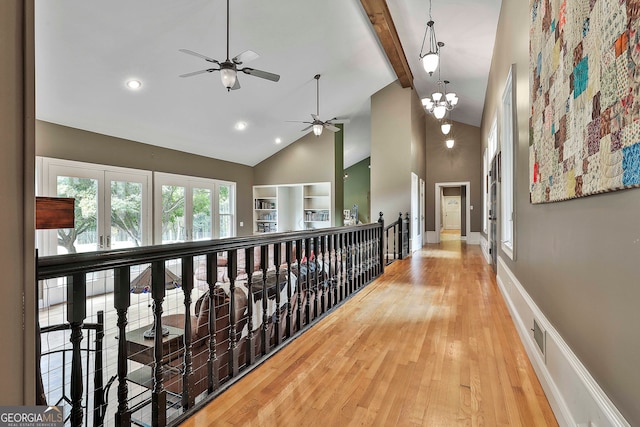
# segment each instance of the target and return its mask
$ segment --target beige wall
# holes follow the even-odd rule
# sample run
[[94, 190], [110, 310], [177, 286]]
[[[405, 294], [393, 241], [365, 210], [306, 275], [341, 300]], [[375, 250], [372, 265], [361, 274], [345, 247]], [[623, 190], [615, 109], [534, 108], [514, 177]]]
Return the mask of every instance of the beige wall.
[[2, 149], [0, 160], [0, 181], [2, 185], [0, 192], [0, 201], [3, 207], [0, 211], [0, 269], [3, 273], [3, 282], [0, 288], [0, 342], [3, 346], [0, 356], [0, 375], [2, 382], [0, 389], [0, 405], [34, 404], [35, 337], [34, 208], [34, 152], [33, 147], [34, 91], [33, 28], [33, 2], [29, 0], [3, 0], [0, 5], [0, 69], [0, 142]]
[[426, 122], [427, 143], [426, 148], [427, 173], [426, 192], [426, 201], [428, 208], [426, 212], [426, 228], [430, 231], [435, 231], [435, 184], [450, 182], [470, 182], [470, 198], [467, 194], [467, 202], [474, 207], [470, 219], [471, 232], [480, 232], [482, 225], [482, 163], [480, 133], [480, 128], [453, 121], [451, 133], [455, 141], [455, 146], [451, 149], [446, 148], [444, 136], [440, 129], [440, 122], [430, 116]]
[[[36, 127], [36, 152], [38, 156], [49, 157], [131, 168], [232, 181], [236, 182], [237, 200], [237, 213], [236, 226], [238, 236], [251, 234], [253, 169], [247, 166], [159, 147], [77, 129], [37, 120]], [[239, 226], [240, 221], [244, 223], [244, 227]]]
[[[336, 182], [335, 157], [336, 159], [334, 133], [324, 130], [321, 136], [317, 137], [311, 132], [296, 141], [277, 153], [261, 162], [254, 167], [254, 177], [255, 185], [268, 185], [325, 182], [331, 182], [332, 204], [333, 220], [337, 221], [335, 200], [336, 194]], [[339, 181], [339, 197], [342, 197], [342, 181]], [[342, 155], [340, 151], [340, 173], [341, 177], [342, 163]]]
[[371, 101], [371, 218], [377, 218], [379, 212], [383, 212], [386, 224], [396, 220], [399, 212], [411, 212], [411, 180], [412, 162], [411, 155], [413, 137], [411, 121], [412, 115], [411, 103], [412, 89], [403, 89], [397, 81], [373, 94]]
[[517, 127], [515, 206], [516, 212], [516, 262], [499, 253], [532, 298], [631, 425], [640, 425], [640, 408], [638, 401], [640, 386], [640, 372], [638, 368], [640, 311], [637, 304], [640, 300], [639, 237], [640, 190], [633, 189], [550, 204], [533, 205], [529, 203], [529, 168], [528, 164], [529, 104], [528, 54], [529, 17], [528, 1], [503, 1], [488, 85], [482, 124], [482, 141], [485, 146], [492, 121], [498, 109], [510, 65], [516, 63]]

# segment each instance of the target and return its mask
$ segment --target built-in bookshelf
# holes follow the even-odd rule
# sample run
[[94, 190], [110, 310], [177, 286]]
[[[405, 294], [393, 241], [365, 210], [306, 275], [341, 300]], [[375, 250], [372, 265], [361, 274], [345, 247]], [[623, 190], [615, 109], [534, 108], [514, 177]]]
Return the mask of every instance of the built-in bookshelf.
[[327, 183], [305, 184], [303, 188], [304, 229], [309, 229], [331, 227], [331, 190], [330, 183], [326, 182]]
[[254, 233], [280, 232], [328, 227], [332, 226], [331, 211], [331, 182], [315, 183], [253, 186], [254, 201]]
[[276, 232], [278, 227], [278, 216], [277, 193], [277, 189], [269, 187], [254, 187], [254, 233]]

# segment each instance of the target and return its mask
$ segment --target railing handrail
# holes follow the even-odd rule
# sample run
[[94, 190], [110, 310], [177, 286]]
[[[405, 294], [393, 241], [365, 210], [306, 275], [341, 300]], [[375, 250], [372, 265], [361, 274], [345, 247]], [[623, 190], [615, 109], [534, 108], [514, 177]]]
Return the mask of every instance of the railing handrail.
[[175, 259], [187, 256], [196, 256], [211, 253], [250, 248], [263, 245], [288, 242], [303, 239], [337, 234], [352, 230], [360, 230], [375, 229], [381, 227], [380, 223], [375, 223], [316, 229], [264, 234], [230, 238], [183, 242], [139, 247], [92, 252], [45, 256], [39, 257], [37, 261], [37, 280], [42, 280], [73, 275], [78, 273], [98, 271], [143, 264], [162, 260]]

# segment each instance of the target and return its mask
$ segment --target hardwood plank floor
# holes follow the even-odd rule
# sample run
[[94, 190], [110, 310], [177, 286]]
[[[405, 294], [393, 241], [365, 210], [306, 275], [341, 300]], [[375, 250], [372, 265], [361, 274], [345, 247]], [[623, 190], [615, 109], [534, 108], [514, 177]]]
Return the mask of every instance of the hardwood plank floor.
[[429, 245], [408, 259], [394, 263], [385, 270], [385, 274], [337, 310], [185, 422], [183, 426], [448, 426], [557, 426], [556, 421], [527, 357], [497, 286], [493, 272], [484, 261], [479, 247], [456, 241], [445, 241], [438, 245]]

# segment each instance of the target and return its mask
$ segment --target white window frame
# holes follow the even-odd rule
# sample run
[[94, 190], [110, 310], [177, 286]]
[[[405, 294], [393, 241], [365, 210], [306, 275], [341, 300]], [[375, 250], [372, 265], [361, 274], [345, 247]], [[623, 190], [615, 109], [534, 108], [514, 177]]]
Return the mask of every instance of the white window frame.
[[514, 201], [515, 177], [515, 147], [514, 124], [516, 123], [515, 116], [515, 92], [513, 88], [513, 76], [515, 72], [515, 65], [512, 65], [509, 71], [502, 98], [501, 130], [500, 135], [500, 145], [501, 155], [500, 159], [501, 167], [501, 185], [500, 190], [501, 196], [501, 249], [510, 259], [515, 259], [515, 205]]
[[154, 219], [154, 244], [162, 244], [162, 185], [169, 185], [180, 186], [185, 188], [185, 226], [186, 237], [185, 241], [192, 241], [193, 237], [192, 220], [193, 216], [192, 210], [193, 188], [199, 188], [211, 189], [212, 193], [211, 215], [212, 219], [212, 238], [215, 239], [219, 238], [220, 223], [219, 200], [219, 186], [223, 185], [231, 187], [231, 237], [236, 236], [236, 227], [235, 223], [236, 209], [235, 199], [236, 185], [234, 182], [159, 172], [153, 172], [154, 211], [153, 215]]

